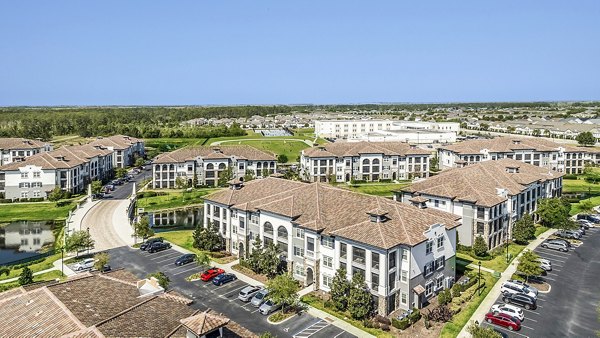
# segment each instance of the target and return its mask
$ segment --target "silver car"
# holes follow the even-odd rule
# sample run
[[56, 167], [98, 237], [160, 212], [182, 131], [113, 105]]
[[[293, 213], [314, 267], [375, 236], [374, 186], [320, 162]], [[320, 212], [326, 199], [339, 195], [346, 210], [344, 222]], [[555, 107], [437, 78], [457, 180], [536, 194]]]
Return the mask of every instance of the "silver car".
[[546, 248], [560, 251], [565, 252], [569, 251], [569, 249], [568, 245], [564, 242], [560, 240], [554, 240], [550, 239], [543, 242], [541, 245], [542, 248]]
[[76, 271], [80, 271], [88, 269], [91, 269], [94, 265], [95, 260], [92, 258], [87, 258], [82, 261], [77, 263], [73, 266]]
[[264, 315], [267, 315], [281, 308], [282, 306], [282, 304], [275, 304], [272, 300], [268, 300], [262, 304], [259, 309], [259, 312]]
[[547, 271], [552, 271], [552, 265], [550, 261], [546, 259], [540, 258], [536, 261], [540, 264], [540, 266], [543, 270], [549, 272]]
[[259, 307], [266, 301], [266, 296], [268, 295], [268, 291], [266, 289], [262, 289], [264, 290], [261, 290], [254, 295], [251, 301], [251, 303], [253, 306], [258, 308]]
[[261, 290], [261, 287], [255, 286], [247, 286], [239, 292], [238, 299], [244, 302], [249, 302], [253, 298], [255, 294]]

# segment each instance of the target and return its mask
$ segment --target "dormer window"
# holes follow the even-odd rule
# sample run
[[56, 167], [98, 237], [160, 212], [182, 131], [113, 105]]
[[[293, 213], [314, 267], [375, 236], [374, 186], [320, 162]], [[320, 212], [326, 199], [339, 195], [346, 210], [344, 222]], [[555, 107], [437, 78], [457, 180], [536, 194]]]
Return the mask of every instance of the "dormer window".
[[388, 220], [388, 217], [386, 216], [388, 212], [379, 208], [367, 212], [370, 218], [370, 221], [376, 223], [382, 223]]

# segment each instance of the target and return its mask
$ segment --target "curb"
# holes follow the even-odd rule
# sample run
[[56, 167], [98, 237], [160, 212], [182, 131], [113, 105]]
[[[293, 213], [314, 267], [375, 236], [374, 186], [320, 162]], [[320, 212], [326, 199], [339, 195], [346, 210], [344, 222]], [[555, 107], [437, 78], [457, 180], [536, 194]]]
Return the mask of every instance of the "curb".
[[550, 283], [545, 282], [547, 285], [548, 283], [549, 289], [546, 291], [539, 291], [539, 293], [541, 293], [546, 294], [550, 292], [552, 287]]
[[267, 322], [272, 325], [279, 325], [284, 323], [290, 320], [296, 316], [302, 315], [301, 314], [302, 312], [301, 312], [297, 314], [294, 314], [283, 320], [278, 322], [271, 322], [269, 318], [276, 313], [270, 314], [267, 318]]

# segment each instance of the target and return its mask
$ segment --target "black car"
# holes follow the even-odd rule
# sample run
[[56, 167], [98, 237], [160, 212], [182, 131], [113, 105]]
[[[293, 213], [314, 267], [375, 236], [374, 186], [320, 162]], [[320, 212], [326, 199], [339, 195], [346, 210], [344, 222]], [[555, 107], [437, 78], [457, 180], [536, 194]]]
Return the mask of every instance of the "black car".
[[521, 293], [516, 293], [512, 294], [504, 294], [502, 298], [503, 302], [508, 303], [514, 304], [524, 308], [528, 310], [534, 310], [537, 308], [536, 301], [535, 299], [525, 294]]
[[181, 266], [195, 261], [196, 257], [196, 255], [194, 254], [186, 254], [182, 256], [181, 256], [175, 261], [175, 265], [177, 266]]
[[149, 247], [147, 251], [150, 253], [154, 253], [157, 252], [171, 248], [171, 244], [170, 243], [156, 242]]
[[140, 249], [144, 251], [148, 249], [153, 243], [159, 242], [163, 242], [163, 238], [159, 237], [155, 238], [150, 238], [140, 245]]
[[586, 214], [578, 214], [577, 216], [577, 220], [585, 220], [589, 221], [593, 223], [600, 223], [600, 219], [594, 215]]

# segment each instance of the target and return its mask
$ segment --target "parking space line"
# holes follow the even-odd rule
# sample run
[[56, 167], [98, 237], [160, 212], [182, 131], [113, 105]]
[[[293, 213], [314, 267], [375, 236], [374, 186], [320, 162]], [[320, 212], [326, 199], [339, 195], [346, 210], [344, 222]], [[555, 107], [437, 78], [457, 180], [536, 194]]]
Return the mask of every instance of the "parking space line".
[[525, 320], [530, 321], [536, 322], [538, 321], [530, 318], [526, 318]]
[[546, 279], [554, 281], [557, 281], [555, 279], [550, 277], [545, 276], [541, 278]]
[[[565, 256], [570, 255], [571, 251], [564, 252], [557, 250], [553, 250], [541, 247], [540, 247], [535, 250], [543, 250], [542, 252], [549, 254], [553, 254], [559, 256]], [[560, 255], [557, 255], [557, 253], [560, 253]]]
[[166, 254], [165, 254], [155, 257], [149, 259], [153, 261], [160, 259], [164, 259], [166, 257], [171, 257], [168, 259], [172, 259], [178, 255], [176, 254], [174, 254], [174, 255], [170, 253]]
[[232, 291], [223, 295], [226, 297], [228, 297], [232, 294], [234, 294], [238, 293], [245, 288], [245, 286], [239, 289], [234, 290], [236, 291]]
[[535, 331], [535, 329], [525, 325], [521, 325], [521, 326], [529, 329]]
[[532, 313], [538, 315], [539, 315], [541, 314], [532, 310], [523, 309], [523, 311], [527, 311], [528, 313]]
[[547, 272], [547, 275], [558, 276], [560, 276], [558, 274], [551, 272]]
[[189, 269], [183, 270], [173, 274], [174, 276], [177, 275], [190, 271], [197, 269], [198, 267], [195, 266]]
[[[502, 331], [503, 332], [507, 333], [509, 332], [513, 334], [515, 334], [526, 338], [530, 338], [528, 336], [514, 331], [510, 331], [501, 326], [491, 323], [487, 322], [485, 323], [489, 326], [495, 327]], [[522, 324], [521, 326], [523, 326]]]
[[214, 289], [216, 290], [220, 290], [222, 288], [229, 287], [233, 285], [237, 285], [235, 284], [242, 281], [236, 280], [229, 283], [226, 283], [220, 286], [218, 286]]
[[336, 338], [345, 333], [345, 331], [343, 331], [341, 332], [332, 338]]
[[[303, 338], [307, 338], [315, 334], [321, 330], [329, 326], [331, 324], [323, 320], [320, 320], [307, 328], [293, 335], [293, 337]], [[305, 334], [310, 333], [307, 335]]]

